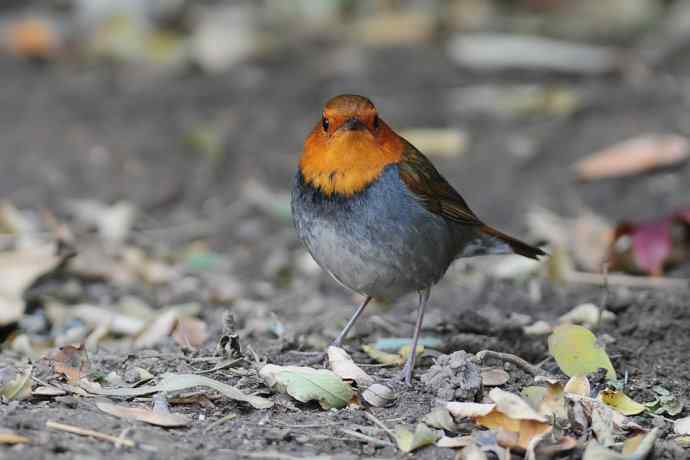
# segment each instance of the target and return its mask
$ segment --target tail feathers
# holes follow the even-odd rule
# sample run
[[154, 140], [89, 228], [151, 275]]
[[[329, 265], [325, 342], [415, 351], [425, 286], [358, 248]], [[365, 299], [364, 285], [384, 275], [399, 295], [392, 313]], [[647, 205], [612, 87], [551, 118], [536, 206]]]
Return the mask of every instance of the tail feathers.
[[539, 256], [543, 256], [547, 255], [544, 251], [514, 238], [495, 229], [489, 226], [485, 225], [481, 227], [482, 234], [483, 233], [498, 239], [506, 243], [511, 248], [514, 253], [537, 260]]

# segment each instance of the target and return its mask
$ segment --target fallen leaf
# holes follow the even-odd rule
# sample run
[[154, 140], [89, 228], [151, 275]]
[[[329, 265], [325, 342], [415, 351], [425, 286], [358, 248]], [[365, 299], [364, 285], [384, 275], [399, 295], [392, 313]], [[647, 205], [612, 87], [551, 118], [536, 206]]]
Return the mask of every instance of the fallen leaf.
[[28, 367], [20, 371], [12, 367], [8, 367], [0, 369], [0, 399], [8, 401], [16, 400], [18, 401], [30, 398], [32, 394], [32, 380], [31, 378], [33, 367]]
[[466, 417], [473, 418], [487, 415], [493, 411], [496, 406], [495, 404], [485, 403], [463, 402], [447, 402], [446, 407], [453, 416], [457, 418]]
[[511, 376], [504, 370], [499, 368], [482, 368], [481, 371], [482, 385], [489, 387], [494, 386], [499, 386], [504, 384], [508, 382]]
[[544, 423], [549, 420], [543, 415], [538, 413], [524, 400], [517, 395], [497, 388], [490, 390], [488, 397], [496, 404], [496, 410], [513, 419], [522, 420], [532, 420]]
[[315, 369], [306, 367], [290, 366], [280, 366], [268, 364], [260, 369], [259, 374], [263, 379], [267, 386], [278, 391], [284, 392], [301, 402], [318, 401], [322, 408], [327, 409], [345, 407], [350, 401], [353, 395], [351, 387], [332, 371], [325, 369]]
[[47, 358], [56, 373], [61, 374], [65, 376], [68, 384], [73, 385], [83, 377], [87, 375], [90, 364], [86, 348], [82, 345], [77, 346], [67, 345], [57, 351], [50, 353]]
[[647, 408], [656, 414], [661, 415], [665, 413], [671, 416], [675, 416], [681, 413], [684, 407], [683, 403], [676, 398], [669, 390], [657, 385], [653, 389], [657, 396], [653, 402], [644, 403]]
[[600, 368], [604, 368], [607, 372], [607, 378], [612, 380], [616, 379], [616, 374], [605, 350], [597, 343], [597, 339], [592, 332], [581, 326], [568, 324], [564, 324], [557, 327], [548, 339], [549, 351], [556, 361], [562, 371], [568, 376], [579, 375], [585, 375], [595, 372]]
[[583, 460], [645, 460], [653, 449], [655, 441], [658, 435], [658, 428], [655, 428], [644, 436], [634, 451], [626, 454], [616, 452], [605, 447], [593, 440], [589, 442], [583, 454]]
[[359, 387], [366, 387], [374, 383], [373, 379], [360, 368], [354, 362], [347, 352], [341, 348], [332, 346], [327, 349], [329, 365], [334, 373], [344, 380], [355, 381]]
[[615, 409], [625, 415], [635, 415], [643, 412], [647, 408], [642, 404], [638, 403], [630, 398], [621, 391], [619, 391], [608, 389], [604, 389], [599, 393], [598, 398], [607, 405]]
[[538, 412], [543, 415], [550, 417], [553, 417], [558, 420], [564, 420], [568, 418], [568, 412], [566, 407], [566, 403], [564, 395], [564, 386], [560, 383], [548, 383], [543, 398], [538, 407]]
[[[411, 346], [405, 345], [400, 349], [398, 354], [389, 353], [379, 350], [371, 345], [363, 345], [362, 350], [369, 356], [380, 364], [389, 365], [403, 366], [406, 360], [406, 356], [410, 351]], [[422, 353], [424, 349], [423, 345], [418, 345], [417, 350], [418, 355]]]
[[398, 447], [402, 452], [407, 453], [411, 452], [417, 449], [434, 443], [441, 436], [438, 432], [431, 430], [428, 426], [423, 423], [419, 423], [416, 427], [414, 433], [404, 426], [397, 426], [395, 432], [395, 437]]
[[237, 388], [200, 375], [192, 374], [164, 374], [163, 378], [159, 384], [151, 386], [131, 388], [130, 387], [118, 388], [104, 388], [97, 384], [83, 379], [79, 383], [79, 387], [89, 393], [104, 396], [129, 397], [134, 397], [163, 392], [172, 392], [186, 390], [200, 386], [210, 388], [219, 392], [225, 396], [232, 399], [248, 403], [257, 409], [266, 409], [273, 406], [273, 402], [268, 399], [257, 396], [247, 395]]
[[687, 138], [681, 136], [664, 134], [645, 134], [614, 145], [595, 153], [576, 163], [574, 167], [580, 180], [591, 180], [632, 175], [641, 173], [660, 168], [672, 166], [684, 161], [690, 157]]
[[50, 272], [60, 265], [66, 258], [62, 255], [58, 255], [54, 244], [48, 244], [36, 245], [11, 251], [0, 252], [0, 327], [7, 325], [20, 319], [24, 313], [25, 303], [23, 296], [26, 290], [41, 276]]
[[564, 392], [578, 394], [582, 396], [590, 396], [591, 388], [589, 381], [586, 376], [575, 375], [568, 380], [563, 389]]
[[139, 420], [152, 425], [167, 427], [176, 427], [187, 426], [191, 424], [191, 419], [183, 414], [175, 414], [168, 412], [155, 411], [147, 408], [142, 408], [121, 406], [108, 403], [95, 403], [100, 410], [114, 416], [122, 418], [127, 418]]
[[455, 448], [466, 447], [474, 444], [474, 438], [471, 436], [463, 436], [453, 437], [443, 436], [436, 441], [435, 445], [439, 447], [451, 448]]
[[690, 416], [679, 419], [674, 422], [674, 433], [681, 435], [690, 435]]
[[593, 327], [598, 325], [599, 323], [611, 321], [615, 319], [615, 314], [607, 310], [601, 310], [595, 305], [591, 303], [585, 303], [575, 307], [567, 313], [561, 316], [558, 320], [562, 323], [580, 324], [587, 327]]
[[450, 414], [449, 410], [445, 407], [435, 407], [430, 413], [424, 416], [422, 422], [431, 427], [451, 432], [457, 431], [457, 426]]
[[31, 443], [31, 439], [25, 436], [20, 435], [11, 431], [0, 431], [0, 445], [7, 445], [26, 444]]
[[173, 331], [172, 335], [176, 342], [182, 347], [189, 348], [193, 350], [196, 349], [205, 343], [209, 335], [207, 326], [205, 322], [196, 318], [182, 317], [184, 318], [179, 318]]

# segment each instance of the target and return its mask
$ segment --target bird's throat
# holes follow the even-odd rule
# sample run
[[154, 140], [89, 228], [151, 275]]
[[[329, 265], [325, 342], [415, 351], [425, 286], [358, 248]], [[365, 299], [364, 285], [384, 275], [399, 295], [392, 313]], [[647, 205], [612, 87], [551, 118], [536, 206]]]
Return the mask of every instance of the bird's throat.
[[400, 161], [400, 146], [395, 142], [380, 143], [368, 133], [348, 132], [327, 141], [323, 141], [319, 139], [309, 139], [305, 144], [305, 149], [300, 161], [300, 170], [305, 181], [321, 191], [325, 195], [337, 194], [346, 196], [350, 196], [363, 190], [380, 176], [386, 165]]

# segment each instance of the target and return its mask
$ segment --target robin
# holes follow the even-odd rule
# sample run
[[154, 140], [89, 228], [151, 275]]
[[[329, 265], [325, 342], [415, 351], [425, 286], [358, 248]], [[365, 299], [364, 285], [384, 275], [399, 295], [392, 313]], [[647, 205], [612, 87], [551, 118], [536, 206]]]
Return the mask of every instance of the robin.
[[[431, 288], [443, 277], [450, 264], [457, 258], [493, 254], [517, 254], [534, 259], [546, 254], [541, 250], [503, 233], [483, 223], [468, 206], [464, 199], [442, 176], [427, 157], [394, 131], [379, 117], [376, 107], [369, 99], [356, 95], [340, 95], [329, 100], [325, 105], [322, 116], [305, 141], [292, 191], [292, 214], [297, 234], [315, 261], [341, 285], [366, 297], [332, 345], [339, 346], [372, 298], [392, 300], [412, 292], [419, 294], [417, 318], [412, 341], [412, 351], [416, 349]], [[407, 360], [402, 375], [407, 385], [411, 383], [416, 356], [413, 351]]]

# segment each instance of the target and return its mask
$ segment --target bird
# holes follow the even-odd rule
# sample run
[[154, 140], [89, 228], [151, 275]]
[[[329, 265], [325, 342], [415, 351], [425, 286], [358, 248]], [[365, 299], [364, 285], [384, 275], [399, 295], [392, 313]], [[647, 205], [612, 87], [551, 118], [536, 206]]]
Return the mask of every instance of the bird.
[[[452, 262], [459, 258], [492, 254], [517, 254], [533, 259], [546, 255], [544, 251], [499, 231], [481, 221], [462, 197], [438, 171], [429, 159], [409, 142], [399, 135], [380, 117], [374, 104], [367, 97], [345, 93], [327, 100], [320, 118], [306, 138], [292, 186], [291, 207], [296, 234], [318, 265], [343, 287], [365, 297], [331, 346], [340, 346], [350, 330], [372, 299], [395, 300], [409, 293], [418, 293], [417, 316], [410, 350], [416, 350], [431, 289], [445, 274]], [[412, 382], [417, 352], [410, 352], [400, 376], [409, 387]]]

